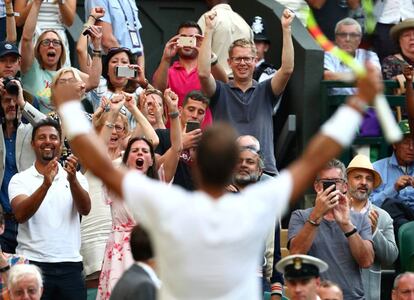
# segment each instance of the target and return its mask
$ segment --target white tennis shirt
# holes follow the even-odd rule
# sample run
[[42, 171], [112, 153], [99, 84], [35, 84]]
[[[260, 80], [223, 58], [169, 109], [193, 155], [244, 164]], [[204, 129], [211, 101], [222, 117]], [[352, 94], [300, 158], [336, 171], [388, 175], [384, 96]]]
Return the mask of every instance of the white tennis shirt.
[[216, 201], [204, 192], [190, 192], [176, 186], [170, 186], [150, 179], [134, 171], [130, 171], [123, 180], [124, 197], [134, 216], [150, 233], [155, 249], [159, 274], [162, 282], [159, 299], [166, 300], [237, 300], [243, 299], [256, 300], [262, 299], [261, 289], [257, 275], [257, 267], [262, 259], [265, 236], [274, 224], [274, 218], [283, 215], [292, 191], [292, 177], [288, 171], [284, 171], [274, 180], [260, 182], [250, 186], [240, 194], [226, 194]]

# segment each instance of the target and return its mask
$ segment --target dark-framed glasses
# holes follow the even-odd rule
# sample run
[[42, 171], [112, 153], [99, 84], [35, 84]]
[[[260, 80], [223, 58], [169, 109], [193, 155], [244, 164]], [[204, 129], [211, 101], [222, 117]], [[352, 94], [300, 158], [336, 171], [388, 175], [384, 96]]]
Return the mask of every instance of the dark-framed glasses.
[[231, 59], [234, 63], [239, 64], [243, 61], [245, 62], [243, 63], [250, 64], [254, 61], [254, 57], [250, 56], [246, 57], [231, 57]]
[[40, 42], [40, 44], [43, 46], [49, 46], [51, 43], [54, 47], [58, 47], [62, 46], [62, 42], [60, 40], [56, 39], [45, 39]]

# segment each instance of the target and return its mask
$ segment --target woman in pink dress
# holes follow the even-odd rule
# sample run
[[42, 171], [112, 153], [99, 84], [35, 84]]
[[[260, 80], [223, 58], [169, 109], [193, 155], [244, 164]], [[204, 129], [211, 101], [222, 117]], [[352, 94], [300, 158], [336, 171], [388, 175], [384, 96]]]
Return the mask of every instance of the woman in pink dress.
[[[124, 271], [128, 269], [133, 263], [129, 241], [131, 232], [136, 223], [134, 219], [126, 206], [124, 201], [113, 201], [109, 198], [107, 203], [111, 205], [112, 223], [112, 231], [107, 242], [104, 259], [99, 281], [97, 300], [105, 299], [109, 299], [112, 290]], [[170, 113], [175, 118], [171, 120], [171, 149], [164, 154], [163, 160], [162, 173], [157, 165], [154, 149], [150, 141], [143, 137], [134, 137], [129, 140], [122, 158], [122, 164], [131, 169], [135, 169], [145, 174], [149, 177], [158, 180], [160, 173], [164, 174], [162, 180], [168, 182], [172, 180], [175, 172], [182, 146], [181, 139], [181, 131], [179, 119], [176, 114]], [[178, 96], [169, 90], [165, 91], [164, 96], [170, 112], [177, 112]]]

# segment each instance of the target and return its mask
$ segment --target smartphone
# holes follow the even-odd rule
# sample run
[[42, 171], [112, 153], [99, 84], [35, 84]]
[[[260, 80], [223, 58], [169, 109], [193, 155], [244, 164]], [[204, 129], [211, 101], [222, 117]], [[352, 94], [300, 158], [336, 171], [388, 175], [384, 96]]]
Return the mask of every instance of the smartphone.
[[137, 75], [137, 69], [131, 68], [128, 66], [116, 66], [116, 76], [119, 77], [135, 78]]
[[331, 186], [332, 185], [334, 185], [335, 187], [333, 190], [333, 191], [336, 190], [336, 183], [334, 180], [327, 180], [322, 182], [323, 184], [323, 190], [325, 190]]
[[89, 28], [86, 28], [88, 29], [84, 30], [82, 34], [85, 36], [88, 35], [90, 35], [91, 32]]
[[186, 131], [187, 133], [195, 130], [200, 128], [200, 123], [197, 121], [188, 121], [186, 124]]
[[196, 47], [196, 38], [194, 37], [180, 36], [177, 41], [178, 47]]

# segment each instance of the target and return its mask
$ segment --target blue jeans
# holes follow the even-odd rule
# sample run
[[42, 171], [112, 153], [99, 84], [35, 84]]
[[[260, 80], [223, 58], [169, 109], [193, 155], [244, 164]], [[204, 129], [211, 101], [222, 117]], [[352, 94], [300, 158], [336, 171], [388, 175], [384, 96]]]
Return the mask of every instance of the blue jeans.
[[83, 273], [83, 266], [82, 262], [69, 262], [49, 263], [45, 263], [33, 261], [30, 261], [30, 263], [38, 266], [42, 272], [44, 290], [41, 300], [53, 300], [57, 299], [62, 300], [86, 300], [86, 288]]

